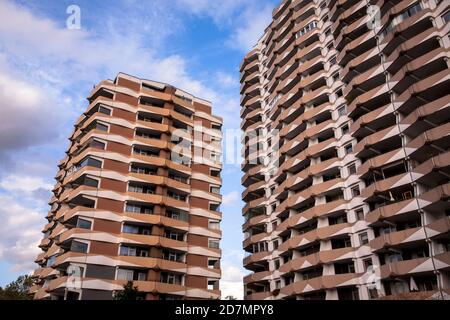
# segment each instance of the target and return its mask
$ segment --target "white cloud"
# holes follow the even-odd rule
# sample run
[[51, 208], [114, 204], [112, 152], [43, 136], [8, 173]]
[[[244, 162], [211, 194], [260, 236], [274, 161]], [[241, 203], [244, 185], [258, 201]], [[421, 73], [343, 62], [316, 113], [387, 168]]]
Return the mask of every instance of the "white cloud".
[[272, 6], [266, 6], [255, 11], [253, 7], [246, 10], [242, 16], [244, 23], [239, 26], [233, 33], [231, 37], [228, 42], [231, 47], [241, 50], [244, 52], [246, 52], [256, 45], [257, 41], [263, 36], [264, 31], [268, 26], [271, 20], [272, 16]]
[[237, 77], [231, 75], [224, 72], [217, 72], [216, 75], [216, 79], [219, 84], [224, 87], [232, 87], [237, 86], [239, 85], [239, 81], [237, 78]]
[[23, 206], [17, 202], [13, 197], [0, 195], [0, 217], [2, 221], [0, 225], [0, 260], [7, 261], [11, 264], [13, 272], [29, 272], [35, 268], [34, 260], [40, 251], [38, 247], [39, 242], [42, 236], [41, 230], [45, 222], [43, 214], [34, 209]]
[[228, 296], [232, 296], [238, 299], [243, 299], [243, 293], [244, 289], [243, 284], [244, 270], [242, 267], [242, 253], [235, 251], [231, 251], [227, 253], [224, 253], [221, 266], [222, 270], [222, 278], [220, 282], [222, 300]]
[[53, 186], [49, 183], [45, 182], [43, 178], [39, 177], [35, 177], [22, 175], [9, 175], [0, 181], [0, 187], [7, 190], [12, 191], [23, 191], [29, 193], [36, 191], [40, 189], [51, 190]]
[[274, 1], [266, 0], [223, 0], [219, 1], [203, 0], [178, 0], [178, 3], [187, 11], [198, 15], [210, 17], [219, 27], [227, 26], [233, 29], [231, 37], [228, 41], [228, 45], [233, 48], [245, 52], [252, 48], [268, 26], [271, 20], [274, 6]]
[[53, 91], [46, 88], [35, 85], [21, 79], [16, 75], [12, 74], [8, 68], [4, 65], [4, 60], [0, 57], [0, 90], [1, 112], [2, 116], [0, 120], [0, 149], [2, 153], [8, 150], [16, 150], [36, 145], [53, 140], [58, 134], [58, 129], [60, 129], [60, 122], [63, 117], [63, 104], [57, 103], [57, 94]]
[[237, 191], [233, 191], [223, 196], [222, 203], [226, 206], [230, 206], [234, 204], [239, 201], [239, 194]]
[[230, 23], [233, 15], [238, 11], [244, 6], [250, 2], [249, 0], [223, 0], [219, 1], [203, 0], [178, 0], [179, 5], [182, 6], [185, 11], [192, 12], [195, 14], [208, 16], [212, 18], [214, 22], [220, 25], [226, 23]]

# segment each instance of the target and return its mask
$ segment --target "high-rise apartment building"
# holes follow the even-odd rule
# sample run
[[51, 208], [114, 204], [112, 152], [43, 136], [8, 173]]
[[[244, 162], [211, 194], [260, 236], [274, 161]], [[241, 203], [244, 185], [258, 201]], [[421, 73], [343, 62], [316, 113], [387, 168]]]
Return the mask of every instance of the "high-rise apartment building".
[[122, 290], [124, 285], [132, 279], [142, 299], [210, 299], [219, 297], [220, 262], [221, 252], [219, 248], [221, 215], [220, 210], [222, 119], [212, 115], [210, 103], [166, 84], [141, 79], [120, 73], [114, 81], [103, 81], [96, 86], [88, 97], [89, 107], [76, 122], [66, 157], [59, 164], [48, 220], [40, 246], [43, 251], [35, 260], [40, 266], [34, 273], [37, 283], [31, 290], [35, 299], [112, 299], [115, 291]]
[[450, 60], [450, 2], [441, 0], [376, 1], [334, 0], [288, 0], [281, 3], [273, 12], [273, 19], [256, 46], [246, 55], [241, 66], [241, 127], [246, 132], [243, 169], [245, 233], [244, 248], [247, 253], [243, 266], [251, 272], [244, 280], [246, 299], [308, 299], [441, 298], [450, 293]]

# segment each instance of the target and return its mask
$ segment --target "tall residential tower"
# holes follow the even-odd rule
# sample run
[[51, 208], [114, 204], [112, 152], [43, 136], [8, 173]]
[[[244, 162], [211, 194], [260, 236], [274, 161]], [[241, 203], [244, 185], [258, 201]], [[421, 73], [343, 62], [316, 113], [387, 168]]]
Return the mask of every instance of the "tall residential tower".
[[241, 67], [241, 127], [246, 132], [243, 169], [245, 233], [244, 248], [247, 254], [243, 265], [252, 273], [244, 279], [246, 299], [316, 299], [441, 298], [450, 292], [450, 38], [450, 2], [442, 0], [364, 0], [286, 0], [273, 11], [273, 19], [256, 46], [245, 57]]
[[97, 85], [88, 97], [89, 105], [86, 111], [76, 122], [66, 157], [59, 164], [50, 211], [47, 216], [48, 223], [43, 230], [44, 236], [40, 246], [43, 251], [36, 260], [40, 267], [34, 273], [37, 283], [32, 289], [35, 299], [112, 299], [115, 291], [120, 290], [130, 279], [137, 286], [141, 299], [209, 299], [219, 297], [220, 262], [221, 252], [219, 248], [221, 215], [219, 211], [221, 200], [221, 119], [211, 114], [210, 103], [166, 84], [140, 79], [121, 73], [112, 81], [104, 81]]

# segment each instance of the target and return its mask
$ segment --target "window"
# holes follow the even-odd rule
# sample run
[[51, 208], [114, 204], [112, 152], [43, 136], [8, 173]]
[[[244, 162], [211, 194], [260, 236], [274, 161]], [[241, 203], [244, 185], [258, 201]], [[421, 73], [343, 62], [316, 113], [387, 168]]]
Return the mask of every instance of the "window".
[[444, 22], [445, 23], [446, 23], [450, 22], [450, 10], [448, 11], [443, 15], [442, 14], [442, 18]]
[[275, 287], [276, 289], [280, 289], [281, 287], [281, 282], [282, 281], [279, 280], [275, 281]]
[[333, 217], [329, 217], [328, 219], [329, 221], [329, 225], [334, 225], [338, 224], [347, 223], [347, 221], [348, 223], [347, 216], [344, 212], [344, 214], [337, 216]]
[[187, 212], [179, 211], [181, 210], [171, 209], [166, 209], [166, 216], [172, 219], [177, 220], [183, 221], [187, 221], [189, 220], [189, 216]]
[[278, 270], [280, 267], [280, 260], [278, 259], [276, 260], [274, 260], [274, 266], [275, 270]]
[[160, 282], [164, 283], [181, 285], [182, 283], [182, 275], [175, 274], [163, 272], [160, 277]]
[[84, 185], [93, 187], [97, 188], [98, 186], [98, 180], [87, 177], [85, 177], [84, 181]]
[[348, 144], [345, 146], [344, 147], [345, 153], [346, 155], [352, 153], [353, 151], [353, 147], [351, 143], [349, 144]]
[[76, 241], [72, 241], [70, 251], [74, 252], [83, 253], [87, 253], [88, 249], [88, 244]]
[[258, 242], [260, 243], [253, 244], [252, 248], [253, 252], [252, 250], [253, 253], [264, 252], [268, 251], [268, 249], [267, 242]]
[[139, 228], [135, 226], [125, 225], [124, 225], [122, 229], [122, 232], [125, 233], [134, 234], [138, 234], [139, 232]]
[[335, 270], [335, 274], [340, 274], [355, 273], [355, 271], [354, 262], [350, 262], [348, 263], [335, 263], [334, 266]]
[[136, 205], [127, 203], [125, 211], [128, 212], [146, 214], [152, 214], [153, 212], [153, 211], [152, 207]]
[[[339, 73], [337, 72], [332, 75], [333, 81], [338, 81], [339, 79]], [[331, 47], [333, 46], [331, 45], [330, 45]]]
[[56, 260], [57, 255], [54, 255], [52, 256], [47, 259], [46, 266], [49, 267], [53, 265], [55, 262], [55, 258]]
[[109, 126], [99, 123], [96, 124], [96, 129], [102, 131], [108, 131], [108, 127]]
[[337, 62], [336, 56], [335, 56], [331, 58], [330, 61], [330, 65], [335, 65]]
[[111, 113], [111, 110], [105, 107], [101, 106], [99, 106], [98, 112], [108, 115], [112, 114]]
[[219, 240], [213, 239], [209, 239], [208, 246], [210, 248], [219, 249], [220, 245], [219, 244]]
[[363, 260], [364, 271], [367, 272], [373, 265], [373, 263], [372, 258], [368, 258]]
[[351, 175], [356, 174], [356, 164], [354, 163], [351, 164], [347, 166], [348, 175]]
[[77, 228], [87, 229], [90, 230], [92, 225], [92, 223], [91, 221], [79, 218], [78, 219], [77, 224]]
[[174, 232], [170, 230], [166, 230], [164, 236], [167, 238], [178, 241], [184, 241], [184, 234], [182, 233]]
[[342, 106], [337, 109], [338, 113], [339, 116], [343, 116], [347, 114], [347, 110], [345, 105], [343, 106]]
[[369, 299], [377, 299], [379, 297], [378, 292], [379, 291], [375, 288], [372, 288], [368, 287], [367, 290], [368, 288], [368, 293]]
[[366, 232], [359, 234], [359, 236], [360, 244], [363, 245], [368, 244], [369, 240], [368, 239], [368, 234]]
[[88, 157], [86, 158], [80, 162], [77, 166], [79, 168], [86, 166], [94, 167], [97, 168], [101, 168], [102, 166], [102, 162], [98, 160], [94, 159], [90, 157]]
[[146, 167], [139, 167], [135, 165], [132, 165], [131, 168], [131, 172], [141, 174], [151, 175], [155, 175], [157, 174], [157, 170], [152, 168]]
[[278, 225], [278, 221], [273, 221], [272, 224], [272, 230], [276, 230], [276, 229]]
[[217, 212], [221, 211], [220, 210], [220, 204], [212, 203], [210, 203], [209, 206], [209, 210]]
[[215, 290], [217, 286], [217, 281], [215, 280], [211, 280], [209, 281], [208, 282], [208, 290]]
[[220, 170], [216, 170], [212, 169], [211, 170], [210, 172], [211, 176], [216, 177], [220, 177]]
[[357, 209], [355, 212], [356, 219], [359, 221], [360, 220], [364, 220], [364, 211], [361, 207], [361, 209]]
[[181, 183], [187, 184], [188, 183], [188, 179], [182, 176], [176, 174], [170, 173], [169, 174], [169, 178], [173, 180], [177, 181]]
[[361, 192], [360, 194], [360, 190], [359, 185], [357, 185], [351, 188], [352, 196], [355, 197], [360, 196]]
[[123, 246], [121, 247], [120, 248], [120, 255], [123, 256], [136, 256], [136, 248]]
[[130, 184], [128, 188], [128, 191], [131, 192], [149, 194], [154, 194], [155, 190], [156, 189], [152, 186], [145, 186]]
[[117, 280], [123, 280], [132, 281], [133, 279], [134, 274], [133, 270], [129, 270], [119, 269], [117, 273]]
[[220, 160], [220, 155], [214, 152], [211, 152], [210, 155], [210, 159], [214, 162], [219, 162]]
[[216, 266], [218, 266], [218, 262], [220, 261], [213, 259], [209, 259], [208, 262], [208, 268], [211, 269], [216, 269]]
[[347, 124], [343, 124], [345, 125], [341, 126], [341, 134], [344, 135], [349, 133], [349, 125]]
[[94, 139], [89, 143], [89, 147], [103, 150], [105, 149], [106, 144], [102, 142], [95, 139]]
[[298, 38], [302, 36], [312, 30], [317, 27], [317, 21], [313, 21], [307, 25], [301, 30], [296, 34], [296, 38]]
[[184, 254], [171, 251], [164, 250], [163, 253], [163, 259], [166, 260], [178, 262], [183, 262], [183, 255]]
[[216, 220], [209, 220], [208, 224], [209, 228], [210, 229], [215, 230], [219, 230], [220, 228], [220, 222]]
[[219, 194], [220, 194], [220, 187], [211, 186], [210, 189], [210, 193]]
[[181, 194], [170, 191], [166, 194], [170, 197], [179, 201], [183, 201], [185, 202], [187, 198], [186, 196]]
[[279, 242], [280, 241], [277, 240], [273, 241], [273, 246], [274, 250], [277, 250], [279, 246]]

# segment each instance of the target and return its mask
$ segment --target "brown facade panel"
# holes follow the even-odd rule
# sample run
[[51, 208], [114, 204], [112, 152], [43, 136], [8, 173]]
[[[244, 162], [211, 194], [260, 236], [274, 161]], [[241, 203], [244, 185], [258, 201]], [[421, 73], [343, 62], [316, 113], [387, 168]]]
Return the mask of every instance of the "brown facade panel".
[[138, 99], [134, 97], [118, 92], [116, 92], [115, 101], [125, 103], [131, 106], [136, 106], [137, 108], [138, 103]]
[[108, 256], [116, 256], [118, 251], [119, 246], [117, 244], [98, 241], [91, 241], [90, 244], [89, 254], [98, 254]]
[[127, 183], [122, 181], [114, 180], [102, 177], [101, 179], [100, 188], [103, 189], [109, 190], [122, 193], [125, 193], [127, 188]]
[[93, 227], [93, 230], [101, 232], [105, 232], [115, 234], [119, 234], [121, 231], [121, 226], [120, 222], [112, 221], [101, 219], [95, 219]]

